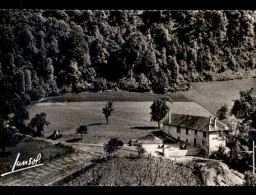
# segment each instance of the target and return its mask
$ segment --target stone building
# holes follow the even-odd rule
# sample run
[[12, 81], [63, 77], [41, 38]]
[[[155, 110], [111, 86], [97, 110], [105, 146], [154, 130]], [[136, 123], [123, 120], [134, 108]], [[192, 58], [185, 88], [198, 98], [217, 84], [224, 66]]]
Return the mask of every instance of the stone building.
[[198, 116], [172, 113], [168, 113], [168, 115], [162, 120], [163, 126], [163, 131], [172, 137], [180, 141], [185, 141], [188, 145], [200, 148], [204, 150], [207, 156], [211, 154], [211, 152], [217, 150], [221, 144], [222, 145], [225, 146], [225, 141], [221, 138], [220, 133], [224, 133], [229, 129], [226, 125], [220, 122], [216, 118], [210, 117]]

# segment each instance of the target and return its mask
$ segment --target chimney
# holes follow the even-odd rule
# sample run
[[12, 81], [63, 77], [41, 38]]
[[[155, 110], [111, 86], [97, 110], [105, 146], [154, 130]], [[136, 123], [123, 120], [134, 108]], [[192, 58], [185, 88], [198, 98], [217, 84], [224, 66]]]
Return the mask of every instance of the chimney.
[[214, 118], [210, 116], [209, 123], [211, 127], [212, 125], [215, 130], [217, 127], [217, 119], [215, 116]]
[[218, 128], [217, 127], [216, 122], [217, 124], [217, 118], [215, 116], [214, 121], [214, 129]]
[[209, 124], [212, 125], [212, 117], [210, 115], [209, 120]]
[[168, 114], [168, 123], [171, 123], [171, 111], [169, 111]]

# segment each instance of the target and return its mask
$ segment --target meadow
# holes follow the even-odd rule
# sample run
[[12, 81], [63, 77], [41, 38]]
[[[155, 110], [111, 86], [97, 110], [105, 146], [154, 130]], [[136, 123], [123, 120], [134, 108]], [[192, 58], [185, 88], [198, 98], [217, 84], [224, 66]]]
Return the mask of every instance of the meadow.
[[[44, 134], [48, 136], [53, 133], [54, 130], [58, 130], [59, 133], [63, 135], [59, 140], [71, 141], [76, 139], [77, 142], [97, 144], [95, 143], [105, 144], [111, 137], [116, 137], [127, 143], [130, 139], [143, 137], [153, 130], [158, 130], [157, 123], [150, 120], [150, 107], [153, 102], [114, 102], [114, 113], [109, 118], [109, 124], [106, 126], [106, 120], [101, 108], [105, 107], [106, 102], [102, 101], [95, 101], [91, 102], [41, 102], [27, 108], [31, 118], [37, 113], [45, 112], [47, 115], [47, 119], [50, 123], [49, 127], [45, 127]], [[202, 115], [209, 116], [209, 112], [199, 105], [193, 102], [175, 102], [170, 104], [172, 112], [177, 113]], [[83, 136], [83, 140], [77, 140], [81, 136], [75, 133], [76, 129], [81, 124], [87, 125], [88, 129], [88, 133]]]
[[152, 101], [158, 97], [170, 97], [173, 101], [177, 102], [190, 102], [192, 101], [183, 95], [176, 93], [178, 94], [155, 94], [148, 92], [141, 93], [137, 92], [117, 91], [105, 91], [103, 92], [94, 92], [96, 93], [90, 92], [85, 92], [74, 94], [76, 93], [70, 94], [66, 94], [57, 96], [49, 97], [45, 99], [44, 99], [40, 102], [75, 102], [96, 101], [106, 101], [110, 100], [114, 101], [118, 101], [127, 102], [125, 101], [132, 102], [147, 102]]
[[199, 82], [191, 83], [191, 88], [189, 91], [179, 92], [179, 94], [183, 95], [204, 107], [205, 108], [215, 115], [217, 111], [222, 105], [226, 104], [230, 109], [233, 105], [234, 101], [235, 100], [240, 98], [239, 92], [241, 91], [248, 90], [251, 88], [256, 88], [256, 78], [246, 78], [248, 79], [235, 80], [223, 81], [203, 82]]

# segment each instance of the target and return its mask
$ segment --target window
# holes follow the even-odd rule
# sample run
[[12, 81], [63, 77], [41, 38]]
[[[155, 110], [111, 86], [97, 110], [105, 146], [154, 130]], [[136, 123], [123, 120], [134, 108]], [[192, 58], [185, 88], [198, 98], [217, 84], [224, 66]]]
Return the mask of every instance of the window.
[[202, 146], [205, 146], [205, 141], [202, 141]]
[[180, 133], [181, 132], [181, 128], [179, 127], [177, 127], [177, 133]]
[[195, 135], [197, 135], [197, 130], [195, 130]]
[[178, 141], [180, 141], [180, 137], [179, 136], [177, 137]]
[[206, 137], [206, 132], [203, 132], [203, 137]]
[[188, 143], [188, 139], [186, 139], [186, 143]]
[[186, 132], [187, 136], [188, 134], [189, 129], [187, 127]]

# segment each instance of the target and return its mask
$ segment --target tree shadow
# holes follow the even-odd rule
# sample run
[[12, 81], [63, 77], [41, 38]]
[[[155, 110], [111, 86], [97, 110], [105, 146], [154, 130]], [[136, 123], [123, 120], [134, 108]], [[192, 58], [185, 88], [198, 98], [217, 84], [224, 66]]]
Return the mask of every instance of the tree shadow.
[[164, 144], [169, 144], [178, 143], [178, 140], [172, 137], [160, 130], [159, 131], [155, 131], [151, 132], [153, 135], [162, 140]]
[[157, 154], [161, 156], [165, 156], [163, 154], [163, 152], [156, 151]]
[[48, 136], [47, 139], [56, 140], [62, 137], [64, 136], [61, 134], [59, 134], [55, 137], [53, 133], [52, 135]]
[[65, 141], [68, 143], [72, 143], [82, 140], [79, 138], [75, 138], [71, 139]]
[[130, 129], [134, 129], [143, 130], [147, 130], [160, 129], [158, 127], [146, 126], [136, 126], [134, 127], [130, 127]]
[[105, 123], [93, 123], [91, 124], [86, 125], [88, 126], [93, 126], [106, 125]]

